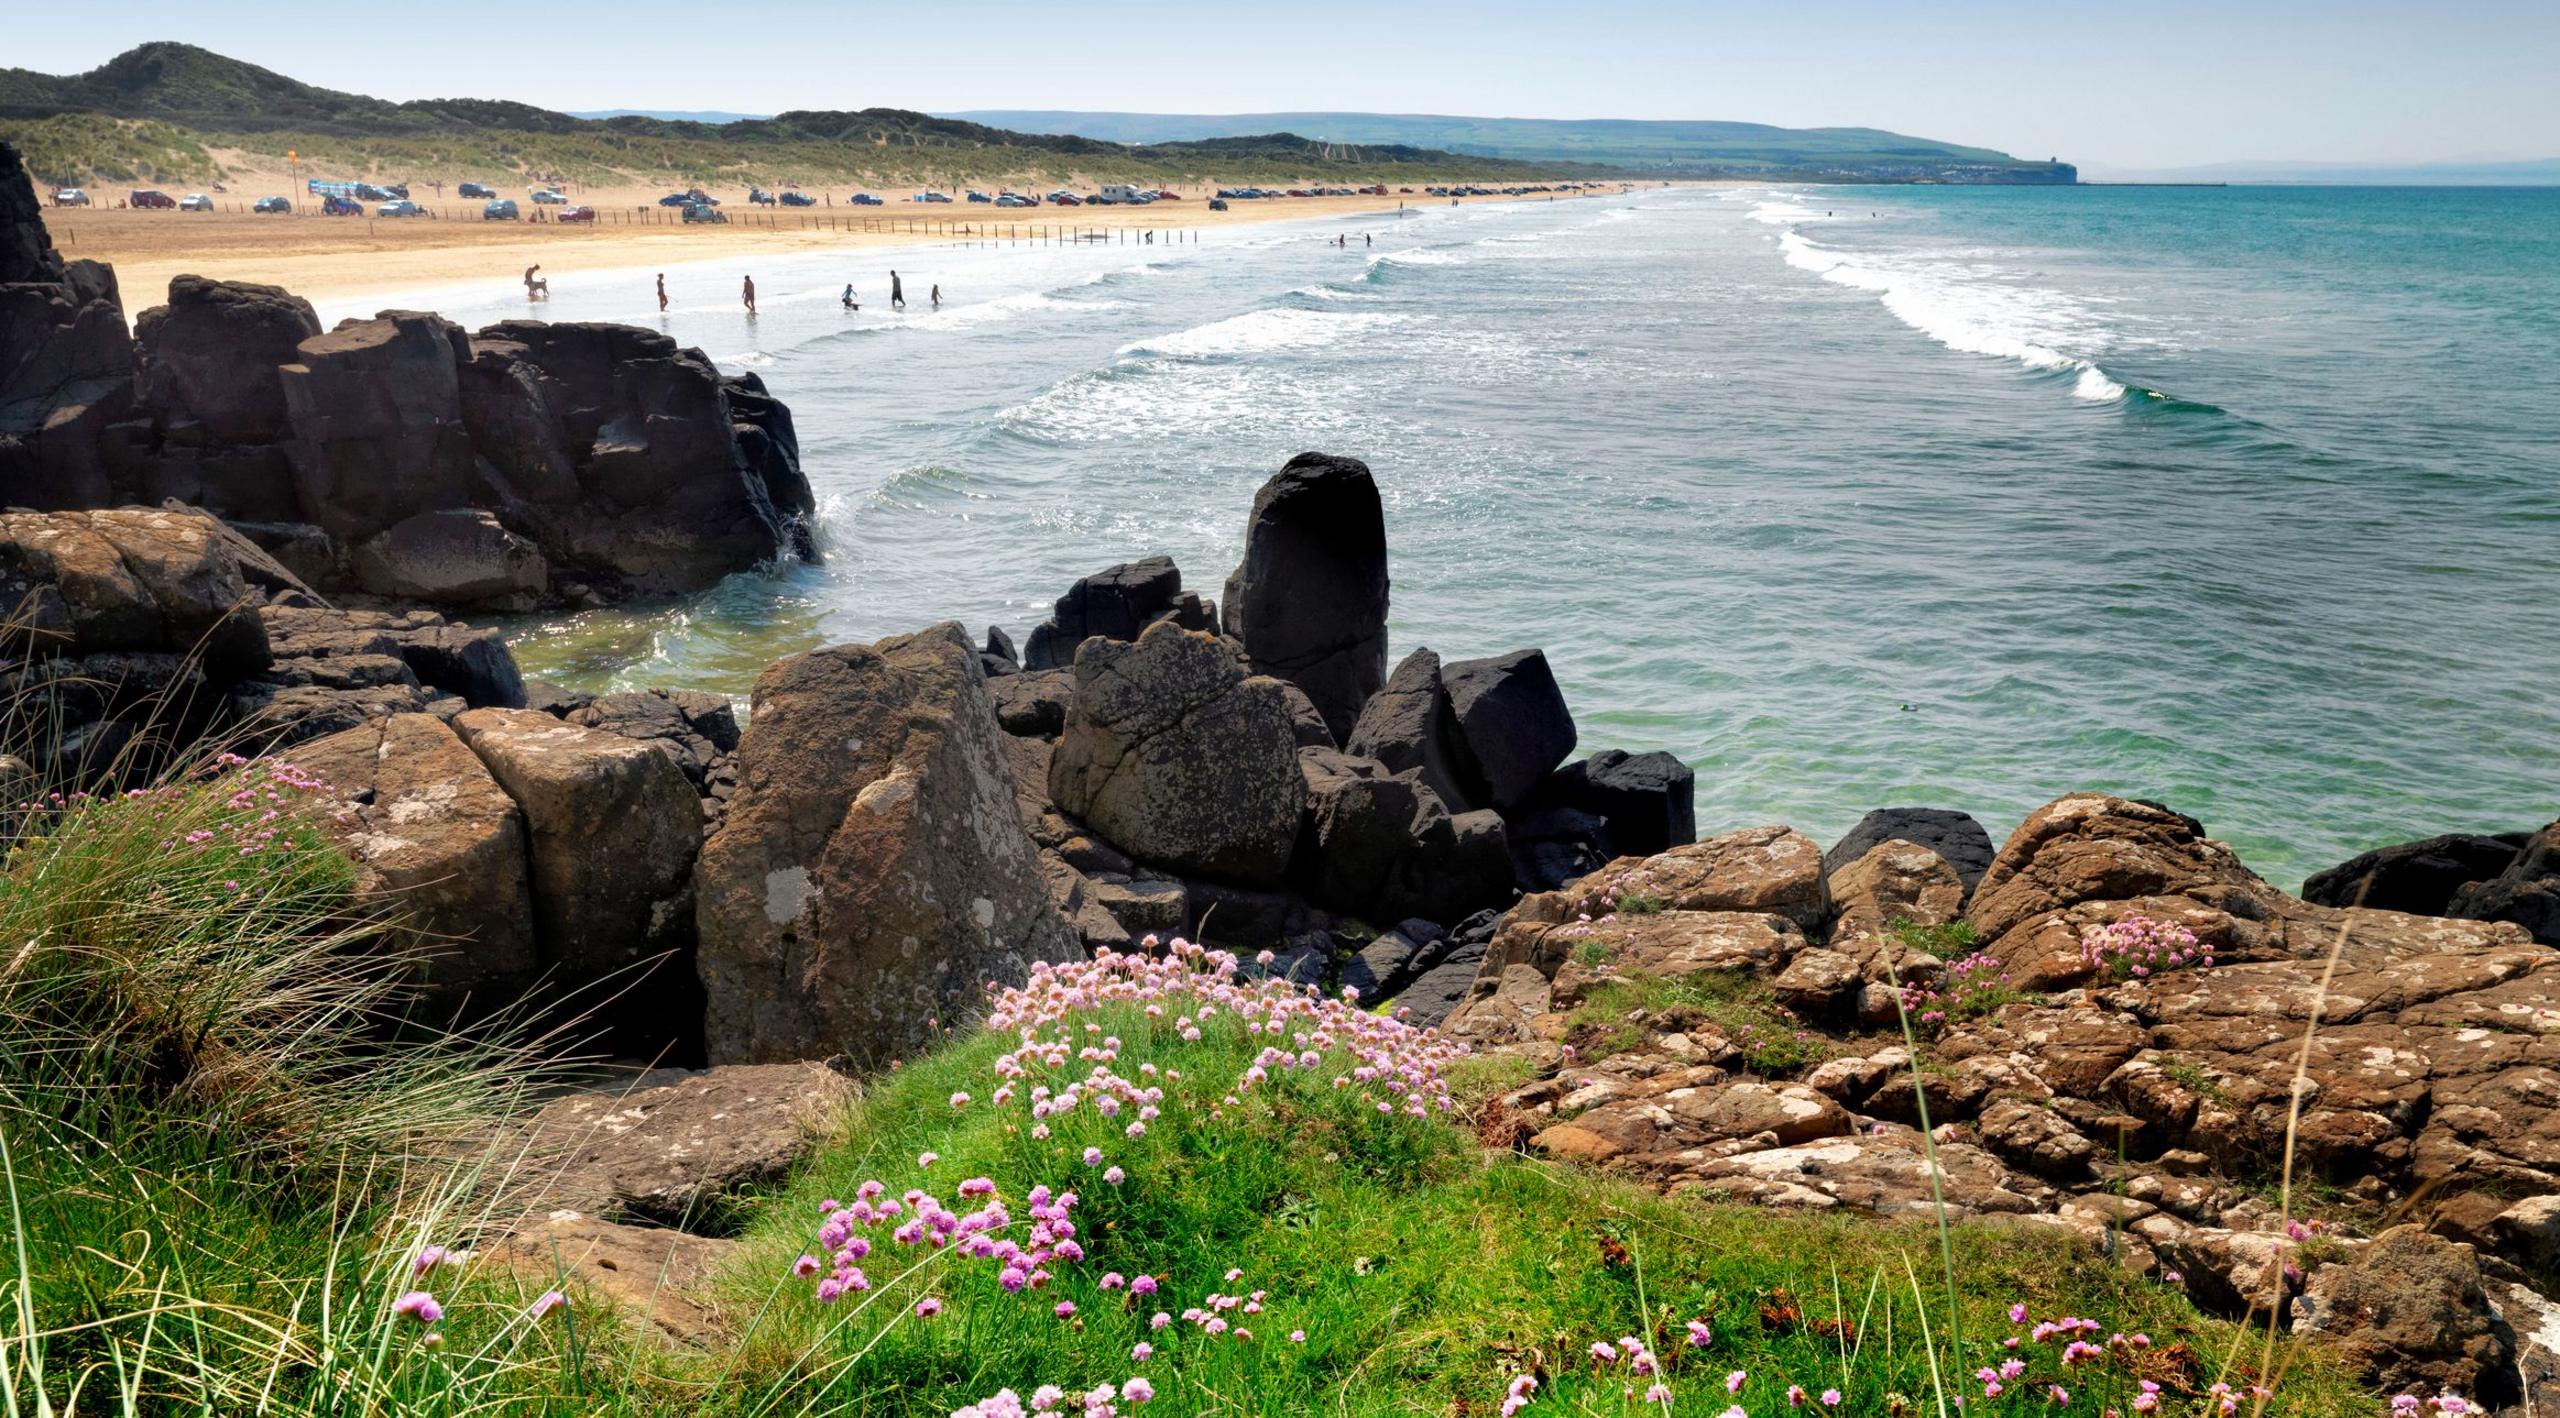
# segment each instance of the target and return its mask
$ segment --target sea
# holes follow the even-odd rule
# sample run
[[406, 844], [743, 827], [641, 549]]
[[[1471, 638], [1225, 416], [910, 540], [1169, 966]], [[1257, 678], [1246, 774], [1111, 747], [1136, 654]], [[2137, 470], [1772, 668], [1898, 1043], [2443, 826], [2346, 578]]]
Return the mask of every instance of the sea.
[[[2156, 799], [2194, 816], [2280, 885], [2377, 844], [2452, 830], [2529, 830], [2560, 814], [2560, 189], [1651, 187], [1600, 197], [1447, 206], [1417, 195], [1339, 217], [1069, 245], [999, 239], [669, 267], [670, 314], [656, 312], [650, 271], [560, 275], [539, 307], [511, 287], [422, 293], [454, 319], [609, 319], [658, 326], [733, 371], [753, 370], [794, 410], [825, 562], [743, 574], [682, 602], [531, 620], [510, 627], [527, 673], [581, 688], [684, 686], [742, 697], [776, 656], [955, 620], [1023, 635], [1076, 576], [1160, 552], [1212, 597], [1235, 562], [1254, 489], [1292, 455], [1312, 449], [1367, 460], [1386, 502], [1395, 656], [1425, 645], [1452, 659], [1543, 646], [1573, 707], [1583, 749], [1671, 750], [1694, 767], [1700, 832], [1782, 821], [1827, 841], [1879, 805], [1961, 807], [2002, 837], [2038, 803], [2085, 789]], [[893, 267], [910, 304], [886, 308]]]

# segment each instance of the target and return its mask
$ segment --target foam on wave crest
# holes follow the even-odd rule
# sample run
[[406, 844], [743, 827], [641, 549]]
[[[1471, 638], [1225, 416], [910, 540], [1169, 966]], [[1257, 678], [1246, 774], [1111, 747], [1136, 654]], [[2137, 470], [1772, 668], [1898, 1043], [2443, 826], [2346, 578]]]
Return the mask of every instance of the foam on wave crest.
[[2108, 341], [2105, 326], [2082, 304], [2064, 293], [2005, 281], [1997, 268], [1848, 252], [1816, 243], [1790, 229], [1779, 236], [1779, 247], [1787, 264], [1839, 285], [1875, 293], [1888, 312], [1952, 350], [2013, 360], [2034, 371], [2073, 374], [2072, 395], [2092, 402], [2123, 399], [2128, 389], [2089, 358], [2066, 352], [2069, 347], [2100, 348]]
[[1266, 308], [1166, 335], [1153, 337], [1122, 347], [1120, 354], [1180, 359], [1198, 359], [1267, 353], [1280, 350], [1320, 346], [1373, 330], [1408, 323], [1408, 316], [1384, 313], [1332, 312], [1285, 308]]

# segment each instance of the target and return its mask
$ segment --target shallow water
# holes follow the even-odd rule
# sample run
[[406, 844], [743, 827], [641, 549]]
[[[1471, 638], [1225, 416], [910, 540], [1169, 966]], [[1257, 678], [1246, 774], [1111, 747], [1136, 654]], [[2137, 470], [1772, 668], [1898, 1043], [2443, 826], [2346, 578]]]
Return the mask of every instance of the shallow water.
[[[1873, 805], [1920, 802], [1971, 809], [1999, 836], [2033, 805], [2074, 788], [2152, 796], [2193, 814], [2281, 883], [2377, 842], [2459, 828], [2528, 829], [2560, 809], [2560, 190], [1898, 188], [1645, 192], [1630, 198], [1482, 206], [1210, 233], [1197, 247], [957, 248], [783, 259], [755, 270], [763, 314], [742, 315], [735, 268], [672, 269], [670, 333], [764, 379], [793, 407], [821, 505], [826, 565], [737, 579], [681, 605], [521, 626], [528, 671], [583, 686], [678, 684], [740, 694], [777, 654], [957, 618], [1023, 632], [1075, 575], [1162, 551], [1212, 596], [1235, 559], [1252, 491], [1291, 454], [1311, 448], [1368, 459], [1388, 505], [1396, 654], [1425, 643], [1451, 658], [1543, 644], [1577, 712], [1584, 747], [1670, 748], [1696, 766], [1701, 831], [1787, 820], [1826, 841]], [[656, 320], [646, 275], [559, 278], [548, 318]], [[511, 299], [443, 308], [469, 323], [527, 312]], [[915, 302], [902, 316], [878, 308], [894, 263]]]

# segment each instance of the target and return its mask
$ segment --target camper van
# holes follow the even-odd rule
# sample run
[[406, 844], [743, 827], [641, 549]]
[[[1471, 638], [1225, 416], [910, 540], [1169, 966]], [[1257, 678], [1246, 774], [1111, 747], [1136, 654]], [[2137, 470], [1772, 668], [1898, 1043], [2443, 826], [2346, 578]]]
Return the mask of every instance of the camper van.
[[1108, 205], [1126, 204], [1135, 205], [1153, 201], [1154, 189], [1140, 187], [1130, 184], [1111, 184], [1102, 186], [1094, 200], [1099, 204]]

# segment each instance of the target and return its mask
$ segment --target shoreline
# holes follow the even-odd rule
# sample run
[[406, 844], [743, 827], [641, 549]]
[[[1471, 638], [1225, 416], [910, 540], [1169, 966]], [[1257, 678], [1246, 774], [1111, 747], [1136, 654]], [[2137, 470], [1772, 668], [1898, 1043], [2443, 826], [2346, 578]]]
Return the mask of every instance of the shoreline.
[[[1373, 220], [1399, 210], [1384, 201], [1422, 209], [1451, 200], [1409, 195], [1263, 199], [1212, 212], [1202, 192], [1146, 206], [993, 210], [979, 205], [906, 204], [866, 209], [740, 210], [731, 223], [693, 227], [660, 224], [653, 206], [601, 206], [596, 226], [477, 221], [463, 213], [478, 203], [428, 202], [439, 217], [399, 220], [251, 215], [227, 210], [206, 214], [111, 209], [46, 209], [57, 247], [67, 258], [100, 260], [116, 267], [129, 321], [164, 299], [170, 278], [188, 274], [278, 286], [315, 303], [344, 303], [454, 288], [513, 287], [533, 261], [552, 276], [652, 270], [773, 255], [991, 244], [1046, 245], [1066, 232], [1099, 231], [1189, 236], [1311, 219]], [[1630, 195], [1612, 190], [1551, 195], [1544, 200], [1575, 201]], [[1462, 205], [1543, 200], [1496, 195], [1455, 200]], [[237, 188], [218, 200], [246, 208], [248, 188]]]

